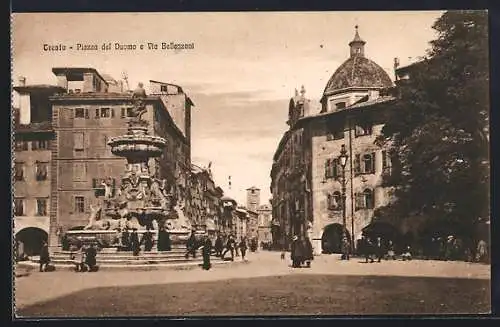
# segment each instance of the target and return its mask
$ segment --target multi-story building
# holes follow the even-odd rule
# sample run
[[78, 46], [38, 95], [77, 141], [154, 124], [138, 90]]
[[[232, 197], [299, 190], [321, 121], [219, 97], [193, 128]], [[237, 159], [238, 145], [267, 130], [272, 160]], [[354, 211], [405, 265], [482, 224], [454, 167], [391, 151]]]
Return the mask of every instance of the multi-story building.
[[[126, 159], [113, 155], [107, 143], [109, 139], [126, 133], [129, 113], [132, 104], [130, 92], [122, 92], [123, 86], [108, 76], [105, 78], [92, 68], [53, 68], [53, 72], [57, 77], [59, 90], [65, 90], [50, 97], [51, 121], [54, 134], [50, 149], [51, 154], [50, 175], [50, 221], [49, 246], [59, 245], [59, 235], [66, 230], [87, 225], [92, 206], [98, 206], [103, 196], [101, 181], [111, 176], [115, 190], [119, 187], [120, 177], [124, 170]], [[187, 177], [190, 169], [190, 121], [191, 100], [183, 93], [181, 88], [177, 86], [175, 91], [171, 91], [172, 84], [151, 82], [150, 88], [156, 93], [145, 98], [147, 111], [142, 118], [149, 122], [149, 133], [167, 139], [167, 145], [161, 158], [151, 159], [149, 163], [152, 173], [167, 180], [181, 207], [185, 206]], [[185, 112], [184, 124], [179, 127], [172, 118], [172, 113]], [[169, 89], [162, 88], [163, 85], [169, 85]]]
[[26, 80], [23, 76], [19, 81], [19, 85], [14, 87], [19, 101], [13, 111], [14, 121], [14, 195], [14, 232], [18, 255], [34, 255], [39, 253], [43, 241], [47, 241], [49, 232], [50, 220], [51, 179], [54, 172], [50, 169], [51, 157], [51, 150], [54, 140], [54, 133], [51, 121], [52, 116], [49, 96], [66, 91], [61, 87], [50, 85], [26, 85]]
[[272, 240], [271, 223], [272, 225], [272, 207], [268, 204], [264, 204], [259, 207], [257, 211], [258, 215], [258, 238], [259, 242], [263, 242], [267, 244], [271, 244]]
[[310, 200], [304, 193], [310, 191], [305, 182], [306, 177], [305, 173], [304, 132], [304, 128], [296, 128], [296, 122], [300, 119], [310, 114], [311, 110], [311, 101], [305, 97], [306, 90], [302, 85], [300, 93], [296, 90], [294, 97], [290, 99], [289, 106], [289, 111], [287, 123], [290, 127], [284, 134], [273, 157], [273, 165], [271, 171], [272, 214], [273, 219], [272, 228], [274, 246], [287, 248], [290, 243], [292, 235], [300, 230], [300, 225], [304, 220]]
[[187, 215], [191, 220], [193, 228], [200, 230], [204, 230], [210, 233], [213, 232], [219, 231], [221, 226], [220, 224], [223, 210], [221, 199], [223, 195], [223, 190], [219, 187], [215, 185], [210, 169], [202, 168], [193, 164], [189, 181], [189, 185], [190, 191], [188, 195]]
[[[274, 162], [271, 174], [272, 179], [271, 188], [273, 195], [273, 217], [278, 220], [281, 240], [286, 246], [293, 235], [308, 235], [312, 240], [316, 253], [327, 252], [340, 252], [342, 233], [346, 232], [349, 241], [353, 242], [361, 236], [363, 228], [370, 224], [375, 208], [386, 204], [390, 199], [390, 190], [382, 185], [383, 175], [391, 173], [391, 159], [386, 150], [376, 145], [374, 141], [380, 133], [384, 123], [385, 112], [390, 109], [395, 98], [392, 94], [392, 81], [386, 72], [377, 64], [365, 57], [365, 42], [360, 37], [356, 28], [354, 40], [349, 43], [350, 56], [333, 74], [325, 87], [321, 101], [321, 112], [314, 113], [309, 111], [306, 98], [296, 95], [290, 101], [290, 106], [288, 123], [290, 128], [283, 136], [274, 156]], [[347, 151], [348, 159], [343, 176], [339, 158], [342, 145]], [[342, 204], [342, 183], [344, 175], [346, 183], [345, 201], [346, 223], [344, 227]]]

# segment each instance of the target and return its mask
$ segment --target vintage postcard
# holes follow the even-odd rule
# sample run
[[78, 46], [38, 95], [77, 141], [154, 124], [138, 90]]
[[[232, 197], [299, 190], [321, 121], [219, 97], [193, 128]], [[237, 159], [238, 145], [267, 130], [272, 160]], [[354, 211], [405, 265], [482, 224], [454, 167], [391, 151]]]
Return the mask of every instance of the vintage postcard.
[[19, 13], [11, 14], [12, 52], [13, 202], [14, 304], [15, 318], [113, 317], [158, 316], [171, 317], [414, 314], [490, 314], [489, 94], [488, 15], [487, 11], [441, 11], [345, 12]]

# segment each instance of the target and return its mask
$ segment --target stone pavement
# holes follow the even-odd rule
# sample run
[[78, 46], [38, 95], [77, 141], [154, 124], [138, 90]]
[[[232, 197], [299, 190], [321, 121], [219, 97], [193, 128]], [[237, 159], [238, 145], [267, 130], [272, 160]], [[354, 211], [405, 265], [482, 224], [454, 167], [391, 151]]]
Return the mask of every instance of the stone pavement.
[[383, 261], [379, 263], [365, 263], [361, 258], [355, 258], [348, 261], [340, 261], [338, 255], [322, 255], [315, 258], [311, 268], [293, 269], [289, 266], [289, 253], [286, 260], [281, 260], [279, 252], [261, 252], [248, 254], [248, 263], [231, 264], [220, 267], [215, 267], [209, 271], [198, 269], [183, 271], [163, 270], [145, 271], [105, 271], [94, 273], [78, 273], [67, 271], [58, 271], [50, 273], [40, 273], [36, 270], [32, 272], [30, 276], [16, 278], [15, 291], [15, 305], [19, 308], [39, 302], [42, 302], [88, 288], [115, 286], [121, 285], [126, 286], [211, 281], [238, 278], [243, 278], [301, 274], [361, 275], [390, 276], [466, 278], [477, 279], [490, 279], [490, 266], [477, 263], [412, 260], [414, 261]]

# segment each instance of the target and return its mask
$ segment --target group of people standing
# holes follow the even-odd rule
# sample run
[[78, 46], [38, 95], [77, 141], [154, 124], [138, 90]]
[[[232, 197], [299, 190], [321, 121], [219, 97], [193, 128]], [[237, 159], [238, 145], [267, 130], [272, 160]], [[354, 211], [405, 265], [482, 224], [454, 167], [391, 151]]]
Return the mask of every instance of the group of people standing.
[[75, 272], [94, 272], [98, 270], [96, 258], [97, 254], [97, 250], [93, 244], [88, 245], [83, 245], [78, 252], [71, 254], [71, 258], [75, 265]]
[[[365, 262], [373, 263], [376, 259], [379, 263], [383, 258], [387, 259], [391, 259], [396, 260], [396, 255], [395, 246], [392, 240], [384, 240], [381, 236], [375, 237], [367, 237], [363, 234], [358, 245], [358, 253], [365, 257]], [[404, 261], [412, 259], [411, 247], [407, 245], [402, 248], [401, 254], [401, 259]]]
[[235, 236], [231, 234], [226, 237], [220, 234], [217, 235], [213, 244], [209, 236], [204, 237], [199, 241], [193, 231], [187, 241], [185, 257], [187, 258], [191, 257], [196, 258], [197, 250], [201, 248], [206, 252], [208, 248], [208, 242], [210, 242], [210, 255], [214, 255], [219, 258], [224, 259], [227, 253], [230, 253], [230, 260], [234, 261], [235, 256], [239, 257], [241, 254], [242, 260], [246, 260], [246, 254], [248, 247], [248, 242], [244, 236], [240, 241], [236, 240]]
[[149, 228], [144, 233], [140, 241], [136, 228], [133, 228], [130, 233], [127, 227], [122, 231], [120, 231], [120, 246], [121, 250], [126, 251], [132, 251], [134, 256], [138, 255], [140, 251], [140, 246], [144, 244], [144, 251], [151, 251], [154, 243], [153, 238], [153, 234]]

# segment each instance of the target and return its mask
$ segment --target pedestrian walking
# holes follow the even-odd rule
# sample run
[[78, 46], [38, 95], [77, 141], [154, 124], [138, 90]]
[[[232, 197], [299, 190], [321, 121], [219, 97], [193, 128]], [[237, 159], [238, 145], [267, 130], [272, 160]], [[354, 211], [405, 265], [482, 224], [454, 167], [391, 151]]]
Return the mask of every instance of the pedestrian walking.
[[130, 249], [130, 234], [127, 226], [126, 225], [123, 231], [122, 230], [121, 241], [122, 249], [125, 251], [129, 251]]
[[144, 250], [147, 251], [151, 251], [153, 246], [153, 236], [148, 226], [147, 229], [143, 236], [141, 240], [141, 243], [144, 244]]
[[396, 260], [395, 252], [394, 247], [394, 245], [391, 239], [390, 241], [389, 239], [388, 243], [387, 258], [390, 259]]
[[217, 257], [222, 257], [223, 245], [223, 241], [220, 235], [221, 234], [218, 234], [215, 241], [215, 247], [214, 245], [215, 251], [216, 258]]
[[410, 245], [407, 245], [404, 250], [401, 256], [403, 261], [410, 261], [412, 258], [411, 249]]
[[247, 238], [243, 237], [240, 242], [238, 246], [241, 251], [242, 261], [246, 260], [245, 257], [247, 249], [247, 244], [246, 239]]
[[377, 262], [379, 262], [380, 263], [382, 258], [384, 255], [384, 248], [381, 237], [377, 237], [376, 242], [375, 250], [376, 252]]
[[303, 249], [302, 242], [300, 242], [298, 236], [295, 235], [292, 240], [291, 249], [291, 255], [292, 267], [295, 268], [300, 268], [301, 264], [304, 260]]
[[90, 272], [92, 272], [97, 271], [97, 267], [96, 260], [97, 251], [93, 244], [90, 244], [90, 245], [86, 251], [85, 260], [85, 264], [87, 265], [89, 273]]
[[311, 263], [314, 259], [313, 249], [312, 244], [309, 238], [310, 237], [306, 237], [304, 242], [306, 266], [309, 268], [311, 267]]
[[187, 250], [185, 255], [186, 259], [189, 258], [190, 254], [193, 258], [196, 258], [197, 241], [195, 235], [195, 231], [192, 231], [191, 235], [190, 236], [187, 241], [186, 246], [186, 250]]
[[44, 272], [47, 271], [47, 268], [50, 262], [50, 256], [47, 242], [45, 241], [43, 241], [41, 250], [40, 255], [40, 262], [39, 260], [40, 265], [39, 268], [40, 272]]
[[209, 237], [207, 236], [206, 236], [204, 241], [202, 250], [203, 260], [203, 269], [205, 270], [209, 270], [211, 267], [210, 258], [212, 247], [212, 243]]
[[130, 247], [133, 252], [133, 255], [137, 257], [140, 251], [140, 244], [138, 235], [137, 230], [135, 227], [132, 231], [132, 232], [130, 235]]
[[372, 264], [374, 261], [373, 257], [374, 247], [373, 241], [369, 238], [365, 238], [364, 244], [363, 248], [364, 248], [365, 261], [367, 264], [369, 259]]
[[231, 256], [231, 261], [234, 261], [234, 255], [235, 255], [234, 251], [235, 245], [235, 241], [232, 235], [230, 235], [227, 240], [226, 247], [222, 254], [221, 258], [224, 259], [226, 253], [229, 252], [230, 252]]

